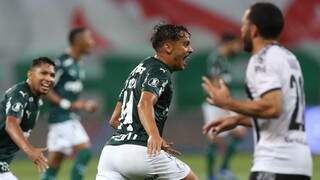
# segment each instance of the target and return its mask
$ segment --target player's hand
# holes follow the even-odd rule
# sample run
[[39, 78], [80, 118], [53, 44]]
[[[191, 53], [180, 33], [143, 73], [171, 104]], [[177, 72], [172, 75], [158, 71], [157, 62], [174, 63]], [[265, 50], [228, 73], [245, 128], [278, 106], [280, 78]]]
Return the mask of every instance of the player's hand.
[[163, 139], [162, 146], [162, 150], [163, 150], [168, 153], [174, 156], [181, 155], [181, 152], [178, 151], [172, 148], [173, 142], [167, 142], [167, 141]]
[[36, 166], [39, 172], [41, 173], [45, 171], [47, 171], [45, 170], [49, 168], [49, 167], [47, 163], [47, 159], [43, 154], [43, 152], [47, 151], [47, 148], [32, 148], [27, 152], [26, 152], [28, 156], [33, 162]]
[[211, 131], [213, 132], [213, 137], [215, 137], [222, 132], [230, 130], [234, 128], [238, 125], [238, 116], [227, 116], [220, 118], [214, 121], [207, 123], [203, 126], [203, 134], [206, 134]]
[[210, 104], [222, 107], [226, 104], [231, 97], [230, 96], [229, 90], [222, 79], [219, 80], [219, 82], [218, 86], [214, 85], [207, 77], [202, 77], [203, 82], [202, 85], [204, 89], [207, 93], [208, 94], [207, 101]]
[[162, 139], [159, 135], [153, 135], [149, 136], [147, 144], [147, 152], [149, 156], [159, 155], [160, 153], [163, 140]]
[[97, 103], [95, 101], [91, 100], [87, 100], [86, 102], [85, 100], [84, 107], [83, 109], [88, 112], [92, 113], [96, 111], [97, 107]]

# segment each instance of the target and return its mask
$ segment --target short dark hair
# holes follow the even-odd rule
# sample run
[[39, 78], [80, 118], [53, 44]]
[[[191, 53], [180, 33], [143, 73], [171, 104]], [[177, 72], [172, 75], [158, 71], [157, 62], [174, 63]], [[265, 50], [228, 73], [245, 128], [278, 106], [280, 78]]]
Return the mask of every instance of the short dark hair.
[[68, 38], [69, 44], [72, 45], [73, 45], [73, 44], [75, 41], [76, 37], [80, 34], [81, 34], [87, 30], [85, 27], [79, 27], [72, 29], [69, 33]]
[[239, 38], [235, 33], [229, 32], [225, 32], [221, 35], [220, 42], [223, 43], [227, 43], [233, 41], [237, 39], [239, 39]]
[[253, 4], [250, 8], [250, 12], [248, 16], [250, 22], [255, 25], [257, 26], [260, 36], [266, 39], [271, 39], [278, 38], [281, 33], [282, 30], [284, 25], [284, 20], [283, 15], [281, 11], [278, 7], [271, 3], [267, 2], [260, 2]]
[[167, 24], [162, 24], [162, 23], [154, 26], [154, 30], [150, 40], [154, 49], [157, 50], [162, 46], [164, 42], [168, 40], [177, 41], [181, 38], [181, 32], [186, 32], [190, 37], [191, 33], [187, 30], [187, 28], [181, 25]]
[[48, 64], [53, 66], [54, 68], [55, 66], [55, 64], [50, 58], [46, 57], [40, 57], [33, 60], [30, 70], [31, 69], [35, 67], [37, 67], [43, 64]]

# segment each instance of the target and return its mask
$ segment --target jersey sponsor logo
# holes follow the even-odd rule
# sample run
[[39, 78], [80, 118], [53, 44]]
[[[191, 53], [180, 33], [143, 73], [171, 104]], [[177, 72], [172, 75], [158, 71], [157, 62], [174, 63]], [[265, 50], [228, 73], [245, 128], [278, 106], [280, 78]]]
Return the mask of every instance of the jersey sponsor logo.
[[20, 102], [18, 102], [13, 105], [12, 106], [11, 110], [12, 108], [12, 111], [17, 112], [22, 111], [20, 110], [24, 107], [23, 106]]
[[160, 82], [158, 78], [153, 78], [148, 81], [148, 85], [152, 86], [153, 87], [157, 87], [159, 83]]
[[266, 71], [266, 67], [263, 65], [258, 65], [254, 67], [255, 72], [260, 72], [265, 73]]
[[70, 91], [76, 93], [81, 92], [83, 89], [83, 85], [81, 81], [68, 81], [70, 82], [66, 82], [64, 86], [64, 87], [66, 91]]
[[24, 91], [19, 91], [19, 92], [22, 96], [23, 97], [24, 97], [28, 94], [23, 92]]

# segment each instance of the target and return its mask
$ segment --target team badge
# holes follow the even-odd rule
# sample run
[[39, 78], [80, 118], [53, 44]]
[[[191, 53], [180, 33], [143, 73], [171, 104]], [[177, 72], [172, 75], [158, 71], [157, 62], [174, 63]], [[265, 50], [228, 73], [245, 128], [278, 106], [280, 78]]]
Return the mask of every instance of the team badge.
[[12, 109], [14, 112], [18, 112], [21, 111], [21, 110], [23, 106], [20, 102], [15, 103], [13, 106], [12, 104]]
[[158, 80], [160, 79], [154, 78], [153, 78], [148, 81], [148, 85], [152, 86], [153, 87], [157, 87], [160, 81]]

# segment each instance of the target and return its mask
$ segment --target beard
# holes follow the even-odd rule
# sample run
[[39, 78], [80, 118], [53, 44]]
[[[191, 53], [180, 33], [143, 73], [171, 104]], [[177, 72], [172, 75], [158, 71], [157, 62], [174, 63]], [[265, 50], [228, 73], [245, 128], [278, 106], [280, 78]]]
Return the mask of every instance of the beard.
[[244, 51], [249, 52], [251, 53], [253, 49], [253, 44], [252, 40], [250, 36], [250, 32], [248, 31], [247, 31], [243, 39], [243, 45]]

